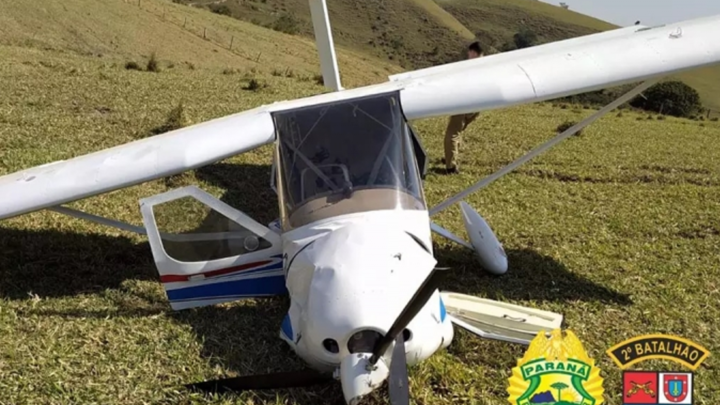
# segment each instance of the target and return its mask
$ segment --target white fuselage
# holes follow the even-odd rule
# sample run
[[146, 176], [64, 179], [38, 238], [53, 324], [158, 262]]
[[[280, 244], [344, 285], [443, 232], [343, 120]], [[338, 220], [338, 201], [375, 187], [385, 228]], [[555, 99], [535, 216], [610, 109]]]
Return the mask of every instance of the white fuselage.
[[[288, 316], [283, 323], [281, 337], [313, 368], [325, 371], [335, 370], [350, 352], [370, 352], [372, 345], [359, 342], [348, 344], [356, 333], [364, 330], [377, 332], [384, 335], [437, 263], [433, 257], [428, 212], [417, 210], [383, 210], [344, 215], [315, 222], [282, 234], [287, 287], [291, 302]], [[428, 358], [439, 349], [447, 347], [453, 338], [453, 326], [447, 317], [437, 290], [428, 302], [407, 327], [405, 348], [408, 364], [413, 364]]]

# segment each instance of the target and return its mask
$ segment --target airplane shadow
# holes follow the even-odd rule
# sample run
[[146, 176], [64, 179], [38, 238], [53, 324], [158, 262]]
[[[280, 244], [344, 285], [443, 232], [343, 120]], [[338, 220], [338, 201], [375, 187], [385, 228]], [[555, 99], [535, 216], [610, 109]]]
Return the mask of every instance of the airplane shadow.
[[197, 179], [227, 190], [220, 200], [249, 216], [261, 224], [266, 225], [278, 217], [278, 207], [276, 194], [270, 187], [271, 165], [233, 164], [221, 162], [197, 169], [195, 173]]
[[50, 230], [25, 230], [0, 228], [0, 268], [2, 272], [0, 279], [0, 297], [11, 299], [26, 299], [34, 295], [44, 298], [70, 296], [89, 293], [97, 293], [107, 289], [119, 289], [125, 280], [157, 280], [148, 244], [133, 244], [130, 239], [122, 236], [115, 237], [93, 234], [83, 234]]
[[[60, 317], [67, 319], [104, 319], [110, 317], [139, 318], [153, 316], [163, 313], [179, 324], [191, 326], [199, 340], [203, 341], [202, 356], [208, 359], [212, 366], [218, 365], [234, 371], [238, 376], [305, 369], [305, 365], [278, 336], [281, 323], [289, 305], [288, 297], [276, 297], [245, 301], [232, 306], [216, 306], [173, 312], [162, 293], [134, 287], [132, 281], [158, 282], [158, 278], [148, 243], [135, 244], [129, 238], [55, 231], [31, 231], [0, 228], [0, 299], [31, 301], [35, 296], [43, 299], [98, 294], [106, 304], [100, 309], [87, 305], [69, 309], [55, 309], [50, 303], [38, 306], [24, 305], [18, 311], [21, 316]], [[343, 398], [338, 384], [324, 384], [308, 389], [292, 389], [283, 391], [298, 403], [333, 403], [316, 398]], [[255, 396], [274, 403], [276, 391], [254, 391]], [[121, 293], [104, 294], [109, 290]]]
[[574, 273], [559, 261], [529, 249], [506, 249], [509, 266], [507, 273], [500, 276], [494, 276], [483, 270], [470, 250], [463, 247], [446, 244], [435, 247], [435, 255], [439, 267], [449, 267], [450, 269], [443, 281], [442, 289], [470, 295], [477, 294], [496, 300], [510, 299], [554, 302], [577, 301], [592, 301], [622, 305], [631, 305], [632, 301], [629, 296], [595, 283]]
[[[109, 316], [142, 317], [167, 312], [175, 322], [191, 326], [203, 344], [203, 356], [241, 375], [256, 374], [304, 369], [304, 364], [278, 337], [280, 324], [288, 306], [288, 297], [270, 298], [244, 302], [234, 305], [172, 312], [164, 297], [155, 293], [145, 294], [123, 287], [127, 280], [157, 281], [158, 278], [148, 243], [136, 244], [126, 237], [112, 237], [95, 234], [78, 234], [51, 230], [33, 231], [0, 228], [0, 298], [15, 300], [29, 300], [34, 294], [41, 297], [58, 297], [97, 293], [110, 289], [123, 290], [126, 297], [115, 303], [119, 310], [106, 312], [85, 308], [62, 312], [43, 308], [26, 310], [36, 315], [75, 317], [105, 317]], [[438, 265], [451, 268], [441, 288], [467, 294], [479, 294], [494, 299], [510, 298], [519, 300], [530, 299], [542, 301], [599, 301], [625, 305], [632, 304], [628, 296], [611, 290], [578, 276], [557, 261], [528, 249], [507, 251], [511, 268], [506, 275], [495, 277], [482, 271], [469, 250], [440, 244], [435, 249]], [[228, 190], [220, 199], [265, 224], [277, 218], [276, 196], [269, 186], [270, 166], [220, 163], [196, 170], [197, 178]], [[326, 384], [306, 389], [292, 389], [284, 392], [300, 403], [344, 403], [339, 384]], [[255, 393], [260, 397], [272, 402], [276, 396], [273, 391]]]

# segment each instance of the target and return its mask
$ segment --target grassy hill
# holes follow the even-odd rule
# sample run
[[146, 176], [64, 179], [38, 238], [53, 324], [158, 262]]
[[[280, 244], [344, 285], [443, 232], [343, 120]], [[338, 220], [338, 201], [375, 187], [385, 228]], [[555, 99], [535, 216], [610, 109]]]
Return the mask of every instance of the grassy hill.
[[[328, 5], [337, 44], [383, 58], [407, 69], [439, 64], [459, 59], [464, 46], [475, 37], [493, 50], [501, 49], [520, 29], [529, 29], [536, 33], [540, 44], [616, 28], [614, 24], [535, 0], [374, 0], [363, 1], [345, 0], [331, 0]], [[203, 7], [260, 25], [299, 34], [312, 39], [312, 28], [307, 0], [176, 0], [182, 3]], [[677, 77], [698, 90], [706, 106], [720, 113], [720, 66], [682, 74]]]
[[[327, 2], [336, 44], [384, 58], [407, 68], [437, 64], [456, 58], [460, 49], [473, 38], [473, 34], [451, 15], [431, 0], [407, 0], [397, 1], [375, 0], [362, 1], [348, 0], [336, 0]], [[268, 0], [246, 1], [179, 0], [187, 4], [207, 7], [216, 12], [225, 14], [260, 25], [312, 38], [313, 32], [308, 0]]]
[[511, 39], [516, 32], [523, 28], [529, 29], [536, 33], [541, 43], [550, 42], [583, 35], [587, 35], [616, 27], [612, 24], [569, 10], [562, 9], [540, 1], [528, 0], [435, 0], [438, 4], [454, 16], [469, 29], [485, 44], [498, 49], [505, 43]]
[[[40, 50], [58, 56], [71, 54], [96, 57], [99, 61], [123, 64], [129, 60], [144, 64], [154, 52], [164, 68], [202, 68], [233, 71], [251, 70], [267, 73], [277, 70], [289, 74], [313, 77], [319, 73], [319, 63], [313, 39], [284, 34], [231, 18], [214, 15], [205, 10], [184, 6], [167, 1], [138, 0], [112, 0], [107, 2], [87, 1], [46, 2], [41, 5], [28, 1], [0, 2], [0, 44], [33, 52]], [[342, 73], [347, 75], [350, 84], [370, 83], [385, 80], [389, 72], [401, 71], [397, 66], [351, 49], [338, 48], [338, 61]]]
[[[451, 267], [442, 289], [560, 312], [603, 372], [606, 404], [622, 404], [622, 373], [603, 352], [623, 339], [647, 333], [667, 333], [689, 338], [717, 354], [720, 342], [717, 247], [720, 243], [720, 123], [669, 118], [662, 120], [626, 111], [604, 117], [582, 133], [467, 199], [486, 219], [503, 243], [511, 264], [508, 274], [494, 278], [481, 271], [472, 253], [436, 237], [433, 249], [440, 267]], [[39, 212], [0, 222], [0, 404], [170, 404], [329, 405], [343, 402], [338, 384], [302, 389], [208, 397], [186, 392], [183, 383], [231, 375], [296, 370], [304, 365], [278, 338], [278, 329], [287, 310], [287, 298], [260, 299], [179, 312], [170, 311], [145, 237], [48, 212]], [[163, 0], [86, 0], [43, 1], [0, 1], [0, 175], [60, 159], [67, 159], [144, 137], [176, 121], [199, 122], [283, 99], [290, 99], [323, 91], [313, 78], [318, 69], [312, 41]], [[424, 186], [429, 206], [436, 204], [553, 136], [559, 123], [586, 118], [593, 110], [554, 108], [548, 103], [483, 113], [464, 135], [461, 175], [448, 177], [441, 170], [443, 118], [419, 121], [416, 127], [430, 156], [430, 170]], [[140, 226], [139, 199], [192, 183], [264, 224], [277, 217], [277, 200], [268, 186], [272, 149], [268, 146], [200, 169], [76, 202], [71, 207]], [[416, 404], [506, 404], [509, 375], [525, 347], [480, 339], [458, 328], [452, 346], [410, 370], [410, 390]], [[354, 84], [384, 80], [386, 73], [400, 69], [355, 47], [339, 47], [343, 82]], [[694, 394], [699, 404], [719, 402], [720, 369], [713, 353], [694, 374]], [[460, 209], [452, 207], [432, 219], [459, 235], [465, 236]], [[665, 371], [678, 367], [663, 361], [642, 362], [643, 369]], [[144, 70], [152, 52], [158, 54], [159, 72]], [[363, 404], [387, 404], [383, 389]], [[179, 214], [175, 226], [189, 225], [188, 216]], [[143, 71], [124, 67], [131, 61], [137, 62]], [[180, 105], [184, 120], [175, 119]]]

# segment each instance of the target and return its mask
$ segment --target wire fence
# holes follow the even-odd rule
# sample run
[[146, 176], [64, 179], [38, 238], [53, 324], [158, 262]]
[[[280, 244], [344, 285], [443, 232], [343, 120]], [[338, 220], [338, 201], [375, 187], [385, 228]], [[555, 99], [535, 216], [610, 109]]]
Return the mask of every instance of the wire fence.
[[[227, 30], [223, 30], [216, 27], [209, 27], [195, 21], [182, 13], [177, 11], [173, 11], [169, 5], [157, 5], [154, 1], [146, 0], [123, 0], [124, 3], [137, 7], [144, 11], [154, 15], [160, 18], [164, 21], [171, 23], [196, 36], [216, 45], [226, 49], [236, 55], [259, 65], [262, 57], [262, 52], [252, 53], [243, 50], [239, 45], [241, 39]], [[194, 7], [188, 5], [182, 7]]]

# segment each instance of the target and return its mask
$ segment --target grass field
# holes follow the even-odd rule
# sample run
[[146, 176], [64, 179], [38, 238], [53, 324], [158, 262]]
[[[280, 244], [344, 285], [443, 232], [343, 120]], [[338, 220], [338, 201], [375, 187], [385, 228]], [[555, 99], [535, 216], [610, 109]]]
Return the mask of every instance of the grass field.
[[[440, 265], [454, 269], [441, 288], [560, 312], [603, 371], [607, 404], [621, 405], [620, 371], [603, 352], [615, 343], [640, 334], [669, 332], [703, 344], [712, 354], [695, 374], [695, 404], [713, 404], [720, 401], [720, 377], [716, 357], [720, 347], [720, 287], [718, 283], [720, 234], [720, 124], [669, 118], [662, 120], [626, 111], [620, 117], [613, 113], [541, 157], [467, 199], [488, 220], [509, 253], [510, 271], [500, 278], [482, 273], [470, 253], [438, 238], [434, 247]], [[303, 365], [276, 336], [288, 304], [286, 298], [253, 300], [183, 312], [170, 311], [144, 237], [42, 211], [0, 223], [0, 404], [342, 404], [342, 393], [337, 385], [209, 398], [186, 392], [181, 384], [221, 376], [297, 369]], [[198, 122], [267, 103], [322, 92], [310, 78], [315, 57], [272, 51], [275, 37], [300, 48], [304, 41], [226, 18], [188, 8], [195, 17], [253, 37], [270, 62], [258, 64], [213, 50], [215, 46], [179, 30], [164, 42], [160, 73], [125, 70], [125, 60], [143, 61], [154, 48], [124, 31], [117, 32], [119, 48], [103, 50], [101, 58], [87, 50], [107, 43], [107, 32], [122, 27], [150, 38], [164, 21], [118, 3], [108, 7], [118, 16], [78, 32], [78, 41], [66, 36], [60, 18], [33, 35], [21, 34], [26, 22], [0, 24], [0, 30], [14, 37], [0, 41], [0, 175], [59, 159], [64, 159], [149, 136], [181, 102], [190, 122]], [[556, 126], [567, 120], [580, 120], [594, 111], [541, 104], [483, 114], [466, 133], [460, 176], [439, 174], [444, 118], [414, 123], [432, 160], [424, 190], [431, 206], [516, 158], [555, 134]], [[410, 370], [411, 393], [416, 404], [507, 404], [507, 378], [524, 348], [479, 339], [459, 329], [451, 347]], [[271, 152], [268, 147], [169, 179], [164, 179], [70, 204], [78, 209], [141, 225], [138, 199], [193, 183], [266, 224], [277, 216], [277, 204], [268, 184]], [[342, 50], [347, 82], [370, 82], [377, 76], [362, 65], [371, 64], [383, 79], [386, 67], [374, 59]], [[456, 206], [438, 215], [438, 223], [463, 236], [462, 218]], [[23, 3], [0, 3], [0, 21], [10, 13], [16, 14]], [[70, 13], [95, 3], [87, 0], [63, 1]], [[668, 362], [648, 362], [643, 368], [674, 369]], [[251, 78], [268, 85], [255, 91], [244, 89]], [[387, 403], [382, 390], [366, 404]], [[49, 15], [63, 13], [62, 6], [47, 4]], [[285, 75], [288, 69], [303, 70], [303, 74]], [[180, 6], [144, 0], [149, 5]]]

